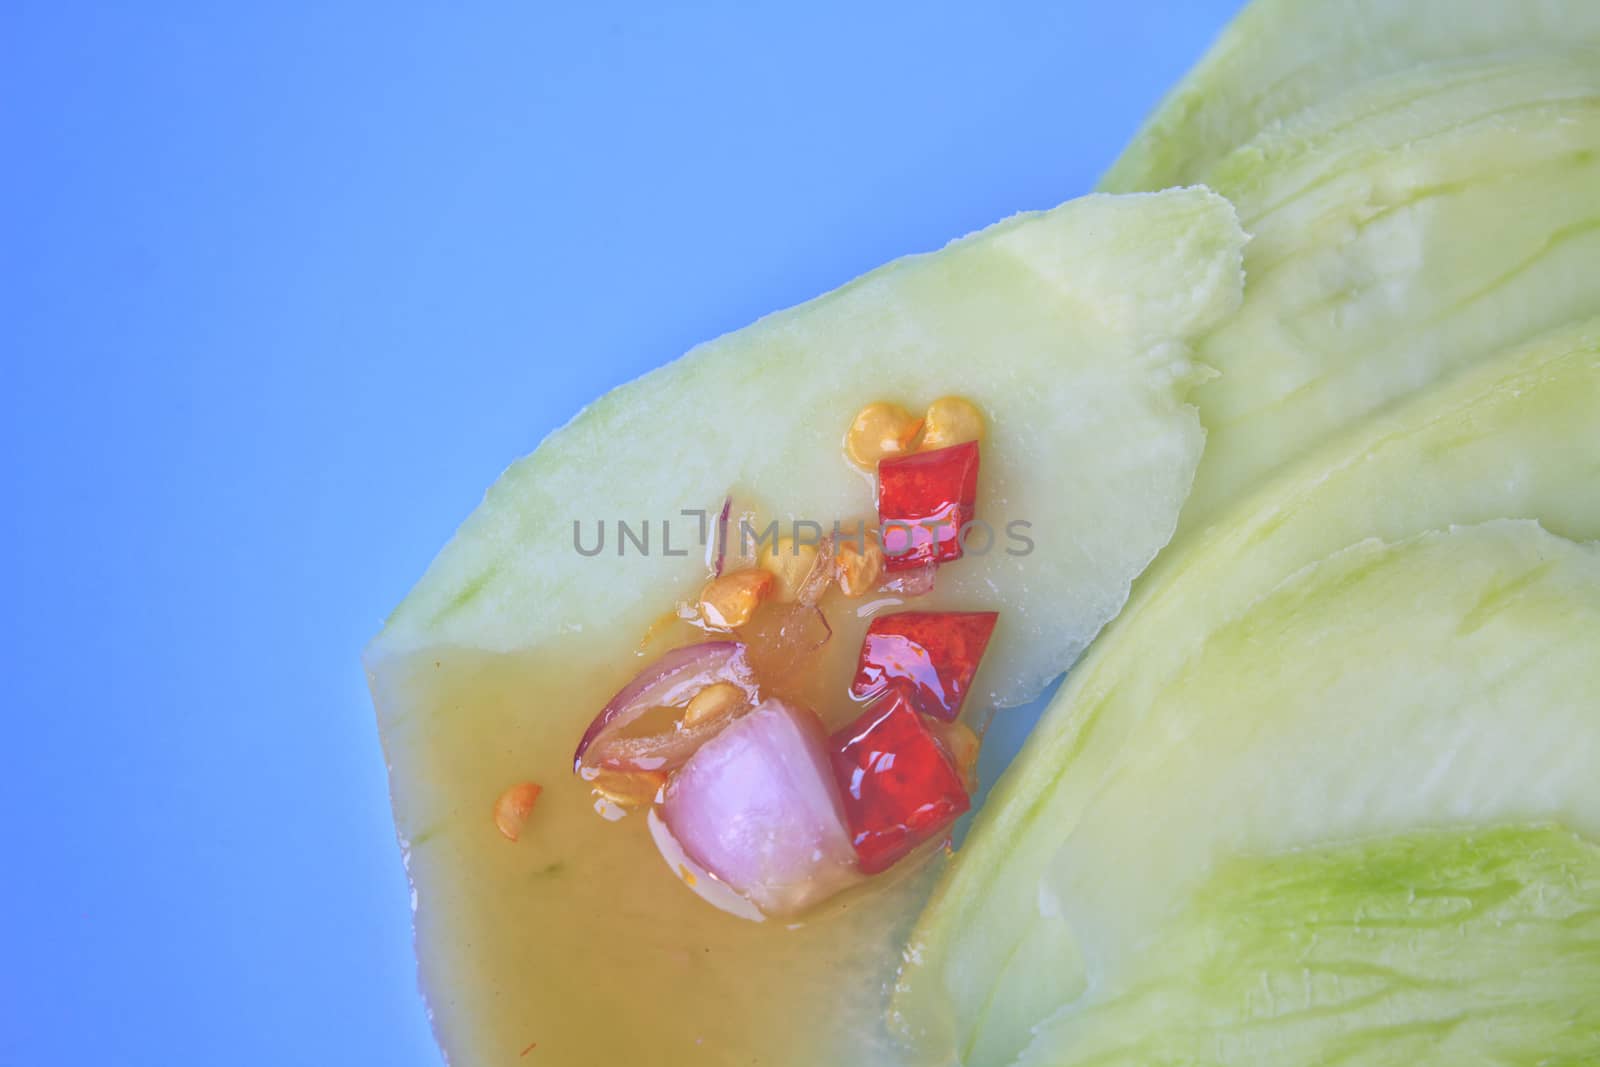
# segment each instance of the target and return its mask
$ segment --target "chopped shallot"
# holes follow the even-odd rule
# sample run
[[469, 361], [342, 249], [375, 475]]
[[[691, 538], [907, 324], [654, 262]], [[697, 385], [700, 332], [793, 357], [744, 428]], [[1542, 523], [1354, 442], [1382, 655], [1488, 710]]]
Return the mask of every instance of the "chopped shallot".
[[699, 866], [772, 917], [796, 914], [860, 879], [844, 809], [821, 724], [810, 710], [769, 699], [706, 743], [669, 781], [659, 815], [685, 853]]
[[747, 661], [745, 645], [735, 641], [711, 641], [671, 650], [648, 666], [614, 696], [591, 723], [574, 753], [574, 771], [581, 771], [585, 766], [613, 771], [670, 771], [686, 762], [696, 749], [727, 724], [725, 718], [686, 728], [679, 722], [663, 733], [641, 737], [620, 737], [628, 726], [654, 708], [683, 706], [701, 691], [716, 683], [731, 683], [745, 692], [752, 706], [758, 699], [754, 675]]

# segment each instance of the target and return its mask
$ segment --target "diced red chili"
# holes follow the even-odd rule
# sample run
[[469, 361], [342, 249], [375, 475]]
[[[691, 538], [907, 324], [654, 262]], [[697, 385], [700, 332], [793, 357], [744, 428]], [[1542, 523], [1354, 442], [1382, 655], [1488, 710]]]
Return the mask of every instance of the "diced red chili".
[[920, 712], [947, 722], [957, 719], [999, 616], [994, 612], [907, 612], [875, 617], [864, 639], [851, 693], [858, 700], [872, 700], [894, 685], [904, 687], [910, 700]]
[[848, 824], [861, 870], [868, 874], [883, 872], [918, 846], [946, 830], [971, 804], [961, 776], [903, 690], [896, 686], [847, 728], [834, 735], [830, 746], [835, 772], [842, 791]]
[[880, 461], [878, 468], [878, 509], [887, 570], [894, 571], [920, 566], [929, 562], [945, 563], [962, 557], [961, 530], [974, 518], [980, 448], [975, 440], [946, 448]]

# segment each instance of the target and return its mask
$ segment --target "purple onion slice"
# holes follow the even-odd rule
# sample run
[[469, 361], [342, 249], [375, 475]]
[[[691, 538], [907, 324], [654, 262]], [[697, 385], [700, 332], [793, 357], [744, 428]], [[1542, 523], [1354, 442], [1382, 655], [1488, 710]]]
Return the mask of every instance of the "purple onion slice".
[[789, 916], [805, 910], [862, 879], [820, 721], [808, 709], [769, 699], [702, 746], [668, 783], [659, 814], [674, 839], [695, 863], [771, 917]]
[[670, 771], [685, 763], [698, 747], [728, 725], [726, 717], [688, 729], [677, 723], [672, 729], [656, 735], [627, 738], [618, 735], [652, 708], [681, 706], [704, 688], [722, 681], [741, 687], [752, 706], [759, 700], [755, 678], [747, 660], [745, 644], [735, 641], [711, 641], [670, 650], [641, 671], [608, 702], [586, 730], [574, 754], [574, 772], [580, 772], [585, 765], [617, 771]]

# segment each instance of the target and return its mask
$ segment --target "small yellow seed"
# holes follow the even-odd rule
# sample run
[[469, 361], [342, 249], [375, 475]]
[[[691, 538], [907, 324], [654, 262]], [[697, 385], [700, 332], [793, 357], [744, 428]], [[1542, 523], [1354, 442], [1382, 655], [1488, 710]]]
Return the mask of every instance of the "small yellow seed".
[[792, 537], [780, 537], [772, 544], [763, 546], [758, 557], [758, 565], [764, 573], [769, 573], [776, 581], [776, 596], [780, 601], [791, 602], [796, 599], [800, 588], [815, 566], [819, 550], [817, 545], [798, 541]]
[[763, 569], [747, 569], [720, 576], [707, 584], [700, 593], [699, 612], [704, 622], [713, 628], [730, 630], [746, 624], [762, 601], [771, 593], [774, 585], [774, 575]]
[[923, 424], [898, 405], [879, 401], [869, 405], [857, 413], [846, 435], [846, 451], [851, 461], [864, 469], [874, 470], [882, 459], [904, 454], [910, 451]]
[[984, 429], [984, 419], [977, 407], [964, 398], [951, 396], [938, 399], [928, 407], [923, 422], [923, 435], [920, 447], [921, 451], [929, 451], [981, 439]]
[[538, 783], [524, 782], [509, 787], [501, 793], [494, 806], [494, 822], [500, 833], [513, 842], [517, 840], [542, 790]]
[[704, 688], [691, 699], [685, 709], [682, 721], [685, 727], [692, 727], [730, 714], [748, 703], [744, 691], [732, 683], [720, 682]]
[[854, 540], [845, 539], [838, 543], [835, 557], [837, 581], [841, 591], [846, 597], [857, 598], [865, 595], [877, 587], [882, 571], [884, 558], [883, 551], [876, 537], [868, 535], [863, 539], [864, 545]]
[[591, 779], [592, 792], [597, 796], [623, 808], [636, 808], [651, 803], [667, 780], [667, 775], [660, 772], [640, 771], [629, 772], [601, 771]]

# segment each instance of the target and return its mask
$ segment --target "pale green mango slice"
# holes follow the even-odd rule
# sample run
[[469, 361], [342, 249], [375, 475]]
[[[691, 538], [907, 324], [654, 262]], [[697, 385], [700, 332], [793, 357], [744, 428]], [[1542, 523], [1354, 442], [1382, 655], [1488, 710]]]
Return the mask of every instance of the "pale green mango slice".
[[[367, 664], [389, 766], [397, 825], [413, 886], [423, 986], [440, 1043], [453, 1064], [696, 1064], [894, 1062], [898, 1054], [882, 1029], [886, 981], [938, 864], [878, 879], [871, 890], [832, 902], [794, 928], [731, 917], [700, 900], [658, 854], [640, 815], [610, 825], [595, 814], [589, 788], [571, 774], [573, 745], [605, 701], [648, 661], [639, 648], [651, 623], [697, 591], [707, 572], [688, 509], [716, 508], [731, 491], [736, 511], [828, 523], [872, 514], [872, 481], [845, 463], [841, 442], [852, 415], [867, 402], [892, 399], [916, 410], [942, 394], [966, 395], [986, 413], [978, 513], [996, 529], [994, 548], [941, 568], [929, 606], [998, 607], [1003, 616], [971, 703], [1024, 701], [1062, 670], [1124, 602], [1131, 582], [1172, 535], [1203, 444], [1197, 414], [1184, 398], [1192, 382], [1191, 342], [1239, 306], [1243, 236], [1228, 202], [1201, 189], [1148, 196], [1091, 198], [1007, 221], [932, 254], [897, 261], [811, 303], [773, 315], [607, 395], [506, 472], [367, 650]], [[866, 623], [855, 602], [834, 610], [816, 709], [831, 722], [853, 714], [845, 694]], [[501, 789], [527, 779], [544, 786], [526, 832], [513, 844], [499, 835], [489, 814]], [[572, 543], [575, 519], [592, 549], [596, 520], [652, 523], [650, 555], [608, 541], [603, 555], [583, 557]], [[1008, 556], [1007, 523], [1028, 522], [1033, 552]]]
[[1199, 359], [1220, 373], [1193, 393], [1208, 434], [1206, 452], [1182, 521], [1187, 530], [1203, 525], [1271, 470], [1361, 418], [1548, 329], [1599, 313], [1600, 309], [1600, 125], [1600, 64], [1545, 62], [1421, 72], [1375, 82], [1279, 124], [1208, 169], [1205, 181], [1234, 201], [1253, 240], [1245, 255], [1248, 280], [1244, 307], [1202, 343]]
[[1600, 846], [1561, 827], [1512, 825], [1488, 829], [1417, 832], [1261, 856], [1237, 857], [1221, 862], [1115, 991], [1083, 999], [1050, 1020], [1035, 1039], [1018, 1067], [1136, 1067], [1180, 1063], [1194, 1067], [1349, 1063], [1372, 1067], [1591, 1063], [1600, 1048]]
[[[899, 1026], [922, 1045], [956, 1052], [973, 1064], [1006, 1063], [1026, 1046], [1031, 1030], [1081, 994], [1089, 969], [1117, 956], [1064, 916], [1053, 881], [1062, 856], [1098, 796], [1116, 786], [1169, 729], [1212, 752], [1203, 730], [1165, 713], [1217, 633], [1252, 614], [1252, 606], [1303, 568], [1370, 537], [1396, 543], [1432, 530], [1508, 517], [1534, 518], [1555, 534], [1582, 541], [1600, 534], [1600, 323], [1590, 322], [1563, 330], [1469, 372], [1398, 410], [1374, 418], [1269, 481], [1218, 524], [1174, 546], [1146, 575], [1129, 606], [1074, 671], [982, 812], [913, 938], [896, 1005]], [[1128, 899], [1125, 930], [1136, 930], [1153, 915], [1134, 907], [1142, 864], [1161, 862], [1129, 838], [1101, 871], [1107, 893]], [[1194, 798], [1153, 791], [1140, 797], [1138, 814], [1153, 824], [1183, 823]], [[1324, 789], [1390, 788], [1391, 766], [1378, 764], [1319, 782]], [[1294, 836], [1297, 826], [1266, 793], [1226, 802]], [[1287, 653], [1263, 634], [1260, 652], [1242, 672], [1285, 677]], [[1356, 647], [1329, 641], [1321, 646], [1326, 670], [1362, 669]], [[1282, 704], [1315, 703], [1316, 689], [1308, 675], [1305, 694], [1283, 693]], [[1411, 653], [1401, 630], [1384, 629], [1400, 657]], [[1271, 767], [1227, 764], [1229, 774], [1271, 774]], [[1396, 605], [1369, 611], [1368, 624], [1379, 627]], [[1457, 597], [1461, 583], [1440, 578], [1440, 596]], [[1418, 766], [1430, 766], [1432, 757], [1417, 748], [1406, 750]], [[1221, 693], [1218, 729], [1224, 729], [1231, 705]], [[1176, 872], [1158, 868], [1151, 877], [1168, 880]], [[1418, 609], [1433, 597], [1418, 586]]]
[[1571, 55], [1593, 64], [1600, 41], [1600, 7], [1586, 0], [1255, 0], [1232, 22], [1193, 70], [1169, 93], [1102, 181], [1103, 190], [1123, 192], [1194, 183], [1215, 162], [1271, 125], [1370, 80], [1431, 65], [1513, 56]]

